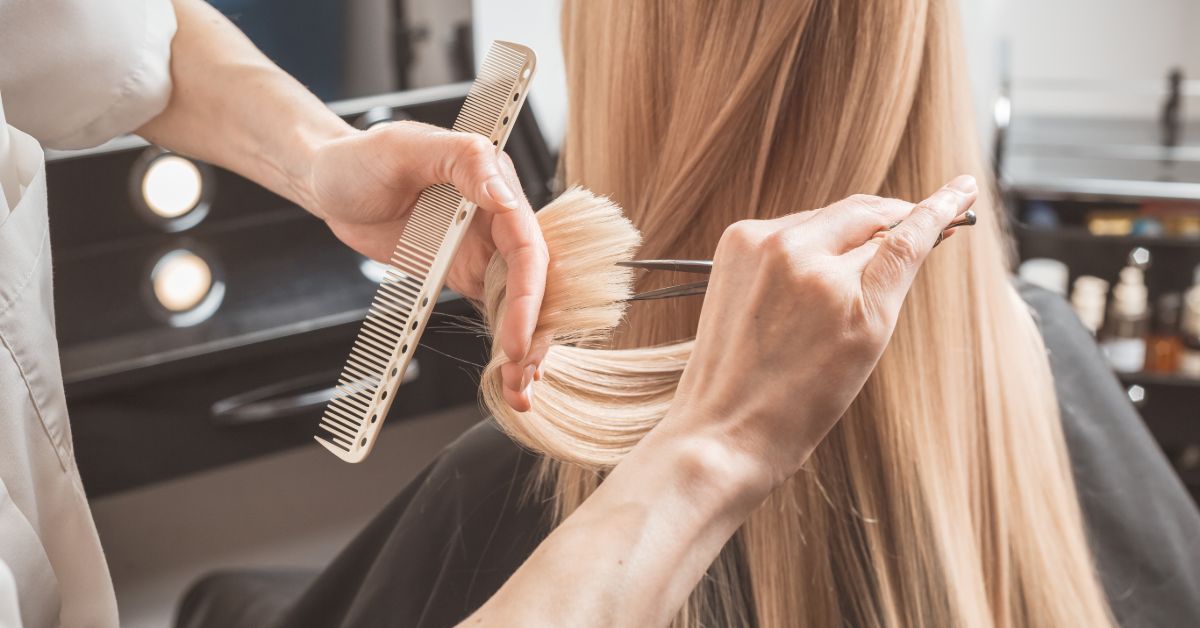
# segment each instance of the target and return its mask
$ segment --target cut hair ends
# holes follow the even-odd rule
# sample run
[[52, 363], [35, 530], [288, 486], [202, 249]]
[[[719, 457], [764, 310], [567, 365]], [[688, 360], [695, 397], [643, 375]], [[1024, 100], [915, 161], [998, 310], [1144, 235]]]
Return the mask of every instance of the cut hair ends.
[[[677, 626], [912, 626], [1039, 627], [1112, 625], [1112, 620], [1088, 550], [1045, 349], [1031, 315], [1010, 284], [1002, 212], [985, 192], [974, 206], [981, 224], [945, 242], [922, 267], [903, 308], [890, 344], [859, 396], [799, 473], [777, 489], [745, 523], [676, 619]], [[570, 109], [563, 156], [564, 180], [610, 196], [644, 236], [640, 258], [702, 259], [711, 256], [725, 227], [740, 219], [769, 218], [826, 205], [856, 193], [922, 199], [958, 173], [987, 173], [977, 147], [958, 32], [959, 18], [953, 0], [714, 0], [688, 3], [653, 0], [565, 1], [562, 11]], [[636, 241], [610, 205], [568, 195], [541, 217], [552, 261], [542, 325], [562, 342], [550, 350], [528, 414], [513, 413], [496, 395], [495, 361], [484, 380], [484, 398], [510, 435], [551, 459], [539, 481], [562, 519], [587, 498], [602, 476], [664, 412], [695, 329], [701, 298], [632, 304], [617, 329], [629, 275], [612, 263], [628, 257]], [[494, 326], [504, 274], [490, 273], [488, 309]], [[656, 272], [636, 281], [637, 290], [661, 287], [675, 278]]]
[[[615, 265], [632, 259], [641, 241], [640, 234], [611, 201], [574, 187], [536, 214], [550, 252], [547, 286], [536, 335], [551, 338], [551, 348], [543, 363], [544, 379], [537, 384], [533, 411], [519, 414], [503, 401], [500, 367], [508, 361], [497, 341], [481, 382], [482, 399], [501, 427], [515, 440], [541, 454], [594, 470], [610, 469], [664, 416], [691, 350], [691, 342], [646, 349], [608, 350], [613, 332], [622, 319], [633, 284], [633, 270]], [[490, 330], [501, 329], [498, 317], [504, 310], [504, 284], [507, 268], [503, 259], [496, 254], [487, 269], [483, 307], [485, 323]]]

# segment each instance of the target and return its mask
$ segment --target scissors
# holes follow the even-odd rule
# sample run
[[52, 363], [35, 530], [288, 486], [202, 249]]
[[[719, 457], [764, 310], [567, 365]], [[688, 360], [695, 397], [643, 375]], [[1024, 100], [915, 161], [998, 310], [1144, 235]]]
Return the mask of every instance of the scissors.
[[[708, 275], [712, 273], [713, 260], [634, 260], [632, 261], [616, 262], [618, 266], [648, 270], [661, 270]], [[700, 281], [686, 283], [638, 293], [628, 298], [627, 301], [654, 300], [704, 294], [708, 286], [708, 278]], [[978, 220], [974, 210], [968, 210], [947, 226], [935, 243], [935, 247], [944, 239], [946, 231], [958, 227], [975, 225]], [[897, 222], [878, 232], [882, 234], [895, 228], [901, 222]]]

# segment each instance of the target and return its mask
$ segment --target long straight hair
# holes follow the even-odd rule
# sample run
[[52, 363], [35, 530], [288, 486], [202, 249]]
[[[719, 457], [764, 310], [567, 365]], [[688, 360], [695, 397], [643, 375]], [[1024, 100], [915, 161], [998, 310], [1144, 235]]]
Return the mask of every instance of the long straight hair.
[[[859, 396], [800, 472], [775, 491], [741, 528], [676, 619], [676, 625], [844, 626], [1101, 626], [1113, 623], [1088, 551], [1044, 347], [1030, 313], [1010, 284], [1002, 213], [987, 195], [975, 204], [981, 224], [948, 240], [925, 262], [907, 299], [891, 342]], [[563, 22], [570, 105], [563, 164], [565, 180], [609, 196], [642, 233], [641, 258], [709, 258], [723, 230], [736, 219], [772, 217], [825, 205], [857, 192], [919, 200], [959, 173], [985, 174], [970, 114], [956, 9], [949, 0], [713, 0], [699, 4], [656, 0], [566, 1]], [[623, 313], [618, 301], [633, 279], [612, 269], [611, 258], [631, 255], [638, 239], [609, 204], [574, 191], [541, 217], [553, 260], [541, 327], [556, 337], [530, 413], [514, 413], [499, 396], [498, 351], [483, 380], [483, 399], [505, 430], [549, 460], [540, 481], [552, 497], [560, 520], [581, 504], [615, 462], [665, 413], [696, 328], [701, 299], [640, 304]], [[489, 273], [486, 309], [494, 326], [503, 300], [502, 261]], [[680, 276], [637, 281], [642, 290], [679, 280]]]

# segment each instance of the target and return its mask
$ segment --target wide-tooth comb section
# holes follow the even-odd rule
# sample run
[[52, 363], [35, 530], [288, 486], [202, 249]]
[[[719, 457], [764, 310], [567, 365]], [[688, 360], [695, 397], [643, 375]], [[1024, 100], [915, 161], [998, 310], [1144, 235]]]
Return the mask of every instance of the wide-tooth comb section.
[[[349, 462], [360, 462], [370, 452], [431, 314], [452, 261], [476, 208], [464, 199], [451, 184], [442, 184], [425, 189], [417, 200], [336, 385], [336, 392], [317, 427], [316, 440], [335, 455]], [[523, 105], [536, 62], [534, 51], [517, 44], [496, 41], [490, 48], [452, 128], [485, 136], [501, 151]]]

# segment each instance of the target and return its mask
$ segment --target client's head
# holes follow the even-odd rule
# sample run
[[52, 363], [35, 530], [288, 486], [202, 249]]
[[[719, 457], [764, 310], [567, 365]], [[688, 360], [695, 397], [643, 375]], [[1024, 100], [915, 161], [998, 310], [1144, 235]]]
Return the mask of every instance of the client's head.
[[[856, 401], [800, 474], [787, 483], [748, 521], [679, 619], [682, 624], [839, 625], [1103, 625], [1110, 620], [1087, 550], [1043, 345], [1030, 315], [1009, 284], [1000, 211], [984, 197], [975, 205], [981, 226], [947, 241], [920, 271], [887, 351]], [[571, 116], [563, 155], [566, 180], [610, 197], [642, 233], [641, 257], [709, 258], [724, 227], [739, 219], [770, 217], [823, 206], [855, 193], [922, 199], [958, 172], [986, 175], [975, 143], [954, 8], [949, 0], [841, 0], [669, 2], [654, 0], [566, 1], [563, 22]], [[544, 482], [566, 514], [595, 486], [595, 472], [610, 467], [663, 415], [689, 350], [701, 299], [633, 306], [611, 340], [631, 278], [611, 263], [632, 253], [637, 241], [609, 204], [574, 192], [541, 215], [552, 262], [541, 330], [559, 339], [535, 388], [533, 411], [519, 415], [496, 394], [498, 354], [483, 381], [484, 399], [510, 435], [555, 461]], [[499, 312], [503, 272], [490, 272], [488, 311]]]

